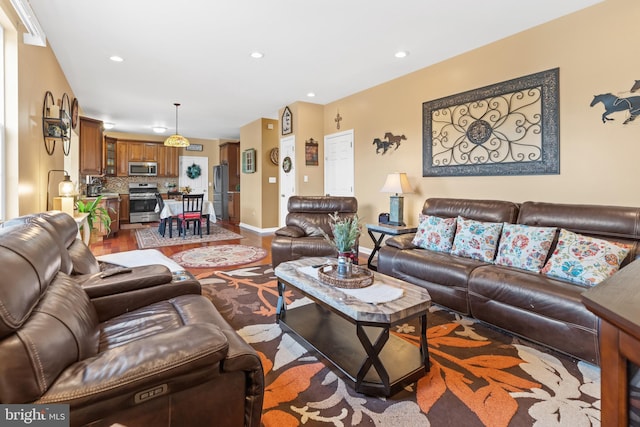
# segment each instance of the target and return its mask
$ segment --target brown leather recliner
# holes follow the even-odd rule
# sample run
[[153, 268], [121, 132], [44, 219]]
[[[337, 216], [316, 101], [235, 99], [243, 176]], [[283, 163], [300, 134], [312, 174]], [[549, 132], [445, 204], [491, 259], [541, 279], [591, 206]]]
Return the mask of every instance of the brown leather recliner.
[[[299, 259], [303, 257], [324, 256], [336, 256], [337, 252], [334, 246], [324, 238], [323, 231], [328, 235], [332, 236], [330, 224], [331, 220], [329, 215], [337, 212], [341, 218], [353, 218], [357, 213], [358, 205], [356, 197], [322, 196], [291, 196], [288, 201], [288, 213], [285, 226], [277, 230], [271, 244], [272, 264], [274, 268], [282, 262]], [[358, 245], [356, 244], [354, 254], [356, 261], [358, 254]]]
[[[70, 404], [70, 425], [108, 426], [117, 423], [129, 426], [168, 425], [188, 426], [192, 425], [259, 426], [264, 388], [262, 367], [257, 353], [237, 335], [207, 298], [193, 293], [190, 285], [185, 286], [185, 293], [167, 298], [162, 286], [118, 276], [103, 279], [94, 275], [87, 276], [83, 288], [76, 277], [64, 271], [60, 239], [42, 221], [34, 220], [0, 229], [0, 325], [0, 403]], [[100, 289], [98, 299], [91, 299], [91, 289]], [[179, 284], [172, 284], [170, 292], [179, 293]]]

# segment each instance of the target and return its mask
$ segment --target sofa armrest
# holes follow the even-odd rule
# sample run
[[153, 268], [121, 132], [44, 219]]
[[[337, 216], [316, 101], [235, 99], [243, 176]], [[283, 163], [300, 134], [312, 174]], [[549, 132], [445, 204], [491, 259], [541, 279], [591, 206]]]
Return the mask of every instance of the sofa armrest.
[[408, 249], [414, 249], [418, 247], [411, 242], [415, 238], [415, 233], [411, 233], [392, 237], [385, 240], [385, 244], [396, 248], [401, 250]]
[[299, 227], [291, 225], [292, 226], [286, 226], [279, 229], [275, 231], [275, 235], [296, 238], [303, 237], [306, 235], [303, 229]]
[[154, 265], [135, 267], [128, 269], [123, 269], [124, 273], [105, 277], [101, 277], [104, 272], [74, 277], [81, 285], [90, 298], [97, 312], [99, 321], [103, 321], [124, 313], [161, 301], [170, 299], [181, 295], [194, 294], [201, 295], [201, 285], [189, 272], [172, 273], [163, 265]]
[[150, 265], [148, 266], [130, 268], [116, 267], [100, 272], [89, 275], [77, 276], [77, 281], [80, 282], [83, 288], [90, 298], [94, 298], [117, 294], [172, 282], [172, 275], [170, 271], [167, 267], [160, 265]]
[[[45, 394], [36, 403], [51, 403], [62, 402], [69, 403], [71, 407], [90, 404], [129, 394], [132, 398], [139, 393], [164, 383], [170, 383], [173, 393], [176, 387], [192, 388], [194, 379], [201, 377], [203, 383], [220, 370], [219, 363], [226, 357], [228, 350], [228, 341], [220, 329], [214, 324], [200, 323], [153, 335], [104, 351], [96, 356], [70, 365], [56, 380]], [[193, 376], [194, 372], [202, 372], [197, 376]]]

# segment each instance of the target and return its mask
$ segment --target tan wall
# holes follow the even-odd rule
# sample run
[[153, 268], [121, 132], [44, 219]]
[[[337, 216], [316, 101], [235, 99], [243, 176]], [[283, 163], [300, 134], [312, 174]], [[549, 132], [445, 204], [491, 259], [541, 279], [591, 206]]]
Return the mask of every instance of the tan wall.
[[[23, 25], [16, 32], [15, 23], [19, 22], [8, 0], [1, 0], [0, 7], [10, 20], [2, 23], [6, 30], [5, 59], [9, 72], [6, 76], [9, 96], [5, 118], [7, 125], [7, 146], [19, 147], [17, 152], [10, 149], [7, 155], [8, 174], [7, 197], [7, 218], [46, 210], [47, 178], [49, 170], [66, 168], [72, 175], [72, 179], [77, 177], [77, 166], [66, 163], [62, 148], [62, 143], [58, 141], [53, 155], [49, 156], [44, 147], [42, 125], [42, 116], [43, 102], [46, 91], [51, 91], [58, 106], [64, 93], [73, 101], [74, 95], [50, 47], [42, 47], [27, 45], [22, 42]], [[57, 194], [57, 185], [61, 175], [53, 174], [50, 190]], [[77, 155], [77, 134], [73, 133], [71, 150]], [[13, 113], [17, 107], [17, 115]], [[75, 171], [69, 170], [72, 166]]]
[[[277, 226], [278, 218], [278, 183], [268, 183], [269, 177], [278, 177], [278, 167], [272, 164], [269, 158], [269, 153], [271, 149], [278, 146], [279, 142], [278, 135], [278, 120], [262, 118], [252, 122], [240, 128], [240, 155], [246, 150], [252, 148], [256, 150], [256, 173], [241, 173], [241, 188], [240, 197], [241, 223], [260, 229], [271, 228]], [[274, 128], [269, 130], [269, 124]]]
[[[279, 146], [279, 134], [278, 121], [271, 119], [262, 119], [262, 147], [257, 157], [260, 159], [258, 172], [261, 174], [262, 190], [261, 200], [262, 212], [262, 222], [260, 228], [266, 229], [277, 227], [279, 219], [278, 211], [279, 207], [279, 188], [278, 184], [279, 178], [279, 167], [271, 162], [270, 157], [270, 150]], [[275, 177], [277, 182], [273, 183], [268, 182], [270, 177]], [[272, 125], [272, 129], [269, 129], [268, 125]]]
[[[604, 125], [600, 118], [604, 110], [602, 104], [591, 109], [589, 105], [595, 94], [611, 92], [627, 97], [635, 79], [640, 79], [640, 57], [633, 48], [640, 11], [640, 2], [633, 0], [609, 0], [600, 4], [351, 96], [325, 106], [324, 134], [336, 133], [335, 119], [338, 109], [342, 117], [341, 130], [355, 129], [355, 192], [360, 208], [360, 214], [367, 222], [376, 221], [378, 213], [389, 211], [389, 194], [379, 193], [388, 172], [405, 171], [416, 192], [405, 196], [405, 220], [414, 223], [425, 199], [429, 197], [453, 197], [502, 199], [520, 202], [528, 200], [640, 206], [640, 195], [635, 186], [635, 171], [640, 153], [640, 120], [623, 126], [623, 113]], [[560, 175], [467, 177], [422, 177], [422, 103], [432, 100], [556, 67], [560, 69]], [[376, 156], [373, 138], [382, 138], [387, 131], [407, 136], [398, 150]]]
[[[296, 184], [297, 194], [302, 195], [316, 195], [323, 194], [324, 186], [324, 181], [323, 162], [319, 160], [323, 158], [324, 139], [323, 138], [323, 126], [322, 122], [325, 108], [321, 105], [303, 102], [297, 102], [289, 106], [293, 116], [293, 133], [296, 137]], [[319, 158], [318, 166], [307, 166], [305, 162], [305, 143], [312, 138], [319, 143]], [[305, 176], [308, 178], [305, 183]]]

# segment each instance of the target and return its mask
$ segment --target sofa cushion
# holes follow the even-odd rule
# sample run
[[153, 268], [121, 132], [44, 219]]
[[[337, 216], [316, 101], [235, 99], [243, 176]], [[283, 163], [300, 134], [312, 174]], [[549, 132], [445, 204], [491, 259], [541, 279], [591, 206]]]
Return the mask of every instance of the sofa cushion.
[[542, 270], [543, 274], [583, 285], [590, 286], [596, 285], [617, 271], [630, 249], [629, 245], [615, 243], [604, 240], [582, 235], [561, 229], [556, 249], [547, 263]]
[[415, 245], [422, 248], [440, 252], [450, 252], [451, 250], [456, 228], [456, 218], [441, 218], [434, 216], [419, 214], [419, 225], [412, 242]]
[[536, 227], [524, 225], [504, 223], [497, 254], [494, 264], [509, 266], [539, 273], [544, 264], [554, 239], [556, 232], [556, 227]]
[[454, 255], [475, 259], [486, 262], [493, 262], [493, 261], [503, 225], [503, 223], [483, 222], [464, 218], [460, 216], [457, 219], [457, 228], [451, 252]]

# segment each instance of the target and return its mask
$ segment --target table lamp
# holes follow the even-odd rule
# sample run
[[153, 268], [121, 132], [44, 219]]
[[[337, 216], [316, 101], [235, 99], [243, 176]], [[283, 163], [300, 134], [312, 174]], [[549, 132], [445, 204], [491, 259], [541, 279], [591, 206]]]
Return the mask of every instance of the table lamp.
[[74, 216], [75, 199], [74, 197], [75, 189], [75, 185], [71, 180], [69, 175], [65, 172], [64, 179], [60, 182], [58, 187], [59, 197], [55, 197], [53, 201], [53, 208], [67, 213], [72, 216]]
[[381, 192], [395, 193], [395, 195], [390, 196], [390, 213], [388, 225], [404, 226], [406, 225], [403, 220], [403, 211], [404, 199], [401, 194], [406, 193], [411, 193], [413, 192], [407, 177], [406, 173], [401, 173], [395, 172], [388, 175], [384, 184], [380, 191]]

